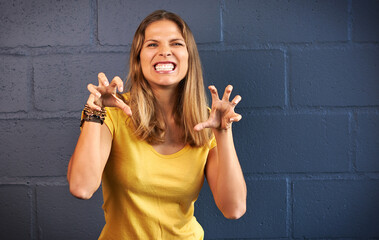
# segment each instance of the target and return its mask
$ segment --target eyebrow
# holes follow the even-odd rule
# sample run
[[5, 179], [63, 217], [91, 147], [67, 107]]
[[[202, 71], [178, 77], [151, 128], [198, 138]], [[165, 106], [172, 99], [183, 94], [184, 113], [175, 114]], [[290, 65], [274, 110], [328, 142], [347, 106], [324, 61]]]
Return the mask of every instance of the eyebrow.
[[[171, 39], [170, 42], [178, 41], [182, 41], [185, 42], [185, 40], [181, 38], [174, 38], [176, 39]], [[152, 39], [148, 39], [143, 42], [150, 42], [148, 41], [155, 42], [160, 42], [158, 40]]]

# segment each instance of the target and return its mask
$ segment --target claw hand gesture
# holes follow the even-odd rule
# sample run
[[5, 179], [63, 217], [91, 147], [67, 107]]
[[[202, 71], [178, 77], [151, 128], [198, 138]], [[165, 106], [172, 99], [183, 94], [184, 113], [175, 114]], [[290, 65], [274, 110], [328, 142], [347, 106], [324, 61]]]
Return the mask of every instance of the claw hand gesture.
[[230, 103], [229, 99], [233, 88], [231, 85], [228, 85], [225, 90], [224, 94], [221, 100], [218, 95], [217, 90], [215, 86], [210, 86], [208, 87], [211, 92], [212, 98], [212, 106], [210, 115], [208, 120], [204, 122], [197, 124], [194, 128], [197, 132], [205, 128], [211, 128], [219, 130], [225, 130], [230, 128], [232, 123], [240, 121], [242, 117], [240, 114], [235, 113], [234, 109], [236, 105], [240, 102], [241, 96], [237, 95]]
[[88, 84], [87, 88], [91, 94], [88, 99], [87, 102], [90, 108], [100, 111], [102, 107], [117, 107], [123, 110], [127, 115], [131, 116], [132, 114], [130, 107], [124, 103], [121, 99], [118, 98], [116, 94], [117, 90], [122, 93], [123, 89], [123, 82], [119, 77], [115, 76], [110, 84], [108, 80], [104, 73], [98, 73], [98, 78], [99, 84], [96, 86], [92, 84]]

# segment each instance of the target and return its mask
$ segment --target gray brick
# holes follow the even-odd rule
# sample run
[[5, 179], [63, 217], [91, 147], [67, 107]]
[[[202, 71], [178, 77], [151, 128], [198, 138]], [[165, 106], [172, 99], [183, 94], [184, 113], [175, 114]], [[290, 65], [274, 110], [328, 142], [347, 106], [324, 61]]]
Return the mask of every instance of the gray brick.
[[195, 215], [197, 219], [202, 226], [205, 232], [205, 239], [221, 239], [270, 238], [275, 238], [286, 237], [286, 182], [283, 180], [256, 180], [246, 179], [248, 193], [247, 200], [247, 210], [244, 216], [237, 220], [229, 220], [223, 217], [222, 213], [218, 209], [214, 202], [212, 194], [206, 181], [196, 204], [195, 210]]
[[12, 47], [21, 45], [34, 46], [61, 45], [81, 45], [90, 43], [90, 34], [91, 30], [90, 23], [90, 1], [58, 1], [17, 0], [13, 1], [0, 1], [0, 35], [5, 37], [0, 37], [0, 46], [7, 47]]
[[294, 225], [294, 236], [300, 238], [357, 238], [362, 239], [375, 238], [379, 238], [379, 231], [378, 227], [379, 219], [379, 207], [378, 203], [379, 195], [379, 180], [325, 180], [323, 181], [296, 181], [294, 184], [294, 205], [293, 209]]
[[356, 163], [358, 171], [372, 172], [373, 171], [379, 172], [379, 114], [359, 114], [358, 117], [357, 146]]
[[274, 115], [243, 116], [242, 121], [233, 125], [234, 138], [237, 152], [244, 172], [248, 173], [273, 172], [344, 172], [349, 170], [349, 158], [348, 154], [349, 150], [348, 119], [347, 115], [330, 115], [308, 114], [283, 115], [273, 114]]
[[158, 9], [164, 9], [178, 14], [185, 20], [191, 29], [195, 37], [196, 43], [213, 42], [219, 42], [221, 33], [220, 20], [220, 0], [212, 1], [204, 1], [200, 0], [188, 1], [177, 1], [173, 0], [159, 1], [148, 0], [141, 3], [137, 1], [119, 1], [115, 0], [107, 1], [103, 0], [99, 2], [99, 39], [101, 44], [114, 45], [124, 45], [131, 44], [135, 31], [142, 20], [150, 13]]
[[340, 1], [336, 0], [332, 1], [303, 1], [299, 0], [293, 1], [277, 1], [273, 0], [265, 1], [236, 0], [226, 1], [226, 9], [224, 12], [224, 33], [225, 41], [229, 43], [248, 43], [285, 42], [306, 42], [329, 41], [347, 41], [347, 1]]
[[275, 106], [284, 107], [284, 101], [285, 86], [284, 77], [284, 55], [279, 51], [262, 51], [241, 50], [237, 51], [207, 52], [201, 52], [201, 58], [204, 71], [205, 85], [214, 84], [218, 89], [219, 94], [221, 97], [227, 84], [231, 84], [235, 87], [232, 95], [239, 94], [242, 96], [242, 100], [237, 107], [270, 107]]
[[103, 202], [101, 192], [99, 189], [90, 200], [80, 200], [73, 197], [69, 192], [69, 186], [37, 186], [37, 219], [40, 231], [39, 234], [41, 239], [49, 239], [64, 240], [69, 239], [73, 240], [92, 239], [97, 239], [105, 223], [103, 211], [101, 208]]
[[365, 41], [363, 42], [371, 41], [379, 41], [379, 29], [377, 25], [379, 21], [379, 14], [378, 16], [379, 8], [379, 2], [375, 0], [360, 0], [358, 1], [354, 0], [352, 5], [353, 19], [353, 41]]
[[31, 239], [31, 197], [29, 192], [28, 187], [17, 185], [0, 185], [0, 215], [2, 219], [0, 226], [0, 239], [15, 240]]
[[99, 54], [77, 55], [50, 55], [37, 58], [34, 62], [34, 78], [35, 104], [38, 109], [46, 111], [73, 110], [81, 110], [88, 99], [89, 93], [87, 89], [87, 84], [92, 83], [98, 85], [97, 72], [104, 72], [111, 82], [113, 77], [117, 75], [126, 80], [127, 59], [129, 54], [123, 54]]
[[0, 120], [0, 157], [1, 161], [0, 176], [62, 176], [66, 175], [67, 166], [71, 155], [73, 152], [79, 133], [80, 112], [78, 113], [77, 120], [60, 119], [38, 120]]
[[27, 75], [28, 63], [26, 57], [2, 56], [0, 58], [0, 103], [0, 112], [9, 112], [26, 111], [28, 107], [27, 104], [29, 99], [28, 92], [28, 73]]
[[294, 51], [291, 55], [290, 59], [291, 85], [291, 93], [294, 105], [306, 106], [366, 106], [379, 104], [379, 86], [378, 82], [379, 70], [379, 49], [351, 49], [347, 50], [329, 49], [317, 49], [313, 50]]

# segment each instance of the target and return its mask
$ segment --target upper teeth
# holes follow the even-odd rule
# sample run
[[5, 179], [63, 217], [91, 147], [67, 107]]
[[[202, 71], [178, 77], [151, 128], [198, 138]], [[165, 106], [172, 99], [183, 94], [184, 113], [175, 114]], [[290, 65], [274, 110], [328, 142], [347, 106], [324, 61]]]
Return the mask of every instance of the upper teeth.
[[155, 65], [155, 69], [158, 71], [172, 71], [174, 68], [174, 64], [170, 63], [165, 63], [167, 64], [159, 64]]

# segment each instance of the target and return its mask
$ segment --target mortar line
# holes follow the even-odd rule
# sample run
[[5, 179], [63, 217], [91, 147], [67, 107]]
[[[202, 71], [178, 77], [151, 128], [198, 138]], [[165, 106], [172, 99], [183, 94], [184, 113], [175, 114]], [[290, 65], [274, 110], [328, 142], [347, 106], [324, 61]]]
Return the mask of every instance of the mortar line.
[[91, 14], [90, 18], [91, 34], [90, 38], [91, 44], [92, 45], [96, 47], [97, 47], [101, 44], [98, 43], [100, 42], [98, 36], [98, 0], [90, 0], [90, 4]]
[[286, 48], [284, 51], [283, 49], [284, 55], [284, 107], [287, 108], [287, 109], [292, 107], [291, 90], [290, 75], [290, 71], [288, 50]]
[[32, 187], [32, 227], [31, 232], [32, 230], [31, 238], [32, 240], [36, 240], [39, 239], [39, 230], [38, 232], [39, 227], [37, 213], [38, 213], [37, 208], [37, 192], [36, 187], [34, 184]]
[[348, 42], [352, 43], [353, 31], [353, 15], [352, 4], [352, 0], [348, 0], [347, 5], [348, 5], [347, 8], [348, 19], [347, 20], [347, 35]]
[[223, 14], [225, 7], [225, 0], [221, 0], [220, 3], [220, 40], [223, 45], [224, 42], [224, 29]]
[[287, 225], [288, 223], [287, 230], [287, 237], [289, 237], [289, 239], [294, 239], [294, 223], [293, 219], [294, 203], [294, 195], [293, 197], [294, 184], [292, 180], [293, 179], [287, 178], [287, 202], [288, 200], [287, 207]]
[[356, 161], [358, 142], [357, 143], [358, 125], [358, 120], [357, 116], [358, 114], [357, 112], [353, 110], [349, 115], [349, 137], [351, 149], [351, 151], [349, 155], [350, 158], [349, 161], [350, 168], [353, 173], [357, 173], [357, 165]]
[[30, 93], [31, 103], [28, 105], [32, 105], [30, 107], [30, 109], [28, 109], [28, 113], [31, 109], [31, 111], [35, 111], [37, 110], [36, 106], [36, 102], [35, 85], [35, 80], [34, 75], [35, 71], [34, 66], [34, 57], [32, 57], [31, 60], [31, 69], [30, 84], [29, 82], [30, 88]]

